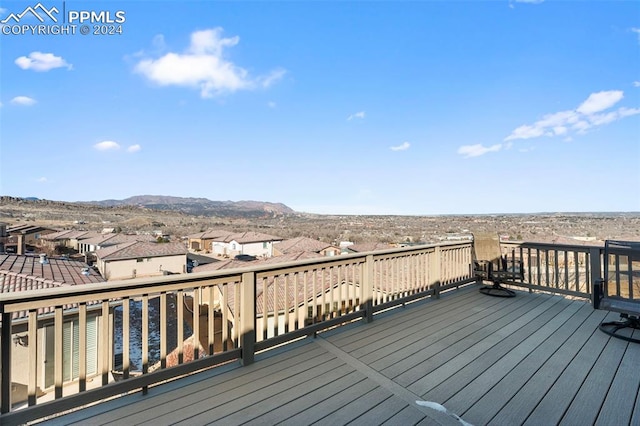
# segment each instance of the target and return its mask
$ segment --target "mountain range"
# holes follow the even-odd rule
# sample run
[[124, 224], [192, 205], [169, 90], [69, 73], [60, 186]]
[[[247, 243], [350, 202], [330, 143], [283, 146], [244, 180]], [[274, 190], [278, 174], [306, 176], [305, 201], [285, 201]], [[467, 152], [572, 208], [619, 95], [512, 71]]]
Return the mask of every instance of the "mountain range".
[[77, 207], [81, 208], [91, 206], [106, 208], [134, 208], [179, 212], [191, 215], [215, 217], [269, 217], [296, 214], [294, 210], [284, 204], [258, 201], [214, 201], [204, 198], [180, 197], [156, 195], [139, 195], [120, 200], [113, 199], [94, 201], [80, 201], [72, 202], [47, 200], [34, 197], [21, 197], [0, 196], [0, 205], [10, 205], [14, 204], [31, 205], [35, 207], [54, 206], [70, 208]]
[[282, 203], [277, 203], [257, 201], [213, 201], [206, 198], [180, 197], [156, 195], [139, 195], [120, 200], [111, 199], [107, 200], [83, 202], [83, 204], [88, 204], [106, 207], [135, 206], [158, 210], [162, 210], [179, 211], [185, 213], [194, 215], [215, 216], [235, 216], [250, 217], [270, 215], [282, 215], [295, 214], [294, 210]]

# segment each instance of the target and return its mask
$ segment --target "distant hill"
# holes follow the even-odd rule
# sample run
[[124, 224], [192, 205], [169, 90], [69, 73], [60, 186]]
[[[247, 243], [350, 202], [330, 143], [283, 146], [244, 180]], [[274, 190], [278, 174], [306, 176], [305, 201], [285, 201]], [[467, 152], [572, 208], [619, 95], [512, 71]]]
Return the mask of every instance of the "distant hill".
[[281, 203], [276, 203], [256, 201], [214, 201], [204, 198], [181, 197], [154, 195], [139, 195], [120, 200], [109, 200], [82, 202], [84, 204], [89, 204], [104, 207], [136, 206], [155, 210], [178, 211], [186, 214], [225, 217], [261, 217], [267, 215], [286, 215], [296, 213], [293, 209]]

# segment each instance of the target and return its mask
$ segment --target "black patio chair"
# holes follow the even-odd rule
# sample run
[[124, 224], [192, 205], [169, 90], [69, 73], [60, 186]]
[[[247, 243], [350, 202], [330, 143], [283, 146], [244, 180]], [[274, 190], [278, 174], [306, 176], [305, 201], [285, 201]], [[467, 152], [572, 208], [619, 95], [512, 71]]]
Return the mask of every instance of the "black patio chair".
[[633, 330], [640, 330], [640, 241], [628, 241], [606, 240], [603, 254], [604, 272], [603, 277], [594, 285], [594, 308], [612, 311], [620, 313], [620, 320], [603, 322], [599, 326], [600, 330], [614, 337], [640, 344], [640, 333]]
[[499, 238], [497, 234], [478, 233], [473, 235], [474, 261], [474, 273], [477, 281], [480, 285], [485, 281], [491, 281], [493, 285], [486, 285], [480, 288], [481, 293], [497, 297], [515, 297], [516, 293], [514, 291], [504, 287], [501, 284], [511, 281], [519, 280], [523, 279], [523, 266], [521, 260], [509, 259], [502, 255]]

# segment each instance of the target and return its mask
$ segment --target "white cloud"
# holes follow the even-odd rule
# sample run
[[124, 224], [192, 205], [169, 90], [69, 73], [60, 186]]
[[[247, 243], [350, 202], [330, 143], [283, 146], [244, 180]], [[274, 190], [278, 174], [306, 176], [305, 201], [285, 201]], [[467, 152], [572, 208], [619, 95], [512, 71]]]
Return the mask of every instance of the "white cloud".
[[39, 177], [41, 178], [37, 178], [36, 181], [40, 183], [44, 183], [48, 181], [49, 180], [45, 177]]
[[94, 148], [100, 151], [116, 150], [120, 149], [120, 145], [117, 143], [113, 141], [103, 141], [94, 145]]
[[640, 28], [631, 28], [631, 31], [637, 34], [638, 36], [638, 40], [640, 43]]
[[403, 142], [401, 145], [389, 147], [393, 151], [402, 151], [406, 150], [410, 148], [410, 143], [408, 142]]
[[634, 87], [640, 87], [640, 81], [635, 81], [632, 83]]
[[563, 126], [555, 126], [557, 127], [553, 127], [553, 131], [554, 135], [562, 135], [567, 133], [568, 131], [567, 127]]
[[276, 108], [277, 105], [276, 102], [271, 101], [267, 103], [267, 106], [270, 108]]
[[465, 145], [460, 147], [457, 152], [462, 155], [466, 158], [475, 157], [483, 155], [489, 152], [496, 152], [502, 150], [502, 144], [496, 144], [489, 147], [486, 147], [480, 144], [473, 145]]
[[[254, 78], [250, 77], [249, 72], [223, 57], [223, 50], [239, 44], [239, 36], [227, 38], [222, 37], [223, 29], [219, 27], [214, 29], [192, 32], [190, 44], [184, 53], [170, 52], [156, 59], [147, 58], [139, 61], [134, 68], [135, 72], [141, 74], [152, 82], [162, 86], [179, 86], [199, 89], [202, 98], [208, 98], [225, 93], [229, 93], [241, 90], [251, 90], [259, 87], [268, 88], [283, 77], [287, 71], [280, 68], [273, 71], [266, 75]], [[157, 35], [154, 39], [154, 45], [164, 45], [164, 39], [159, 39]]]
[[23, 56], [19, 57], [15, 60], [15, 64], [23, 70], [30, 70], [41, 72], [48, 71], [52, 69], [65, 67], [70, 70], [72, 69], [72, 65], [66, 62], [63, 58], [50, 53], [43, 53], [38, 51], [34, 51], [27, 56]]
[[519, 139], [526, 139], [538, 137], [544, 135], [544, 129], [536, 126], [527, 125], [523, 125], [515, 129], [505, 140], [506, 141], [514, 140]]
[[263, 88], [269, 88], [275, 83], [282, 79], [282, 77], [286, 74], [286, 70], [281, 68], [277, 68], [279, 69], [274, 70], [265, 76], [258, 77], [256, 80]]
[[16, 96], [18, 97], [14, 97], [11, 101], [12, 104], [26, 106], [31, 106], [37, 103], [38, 102], [34, 99], [26, 96]]
[[622, 118], [634, 115], [640, 114], [640, 108], [630, 108], [622, 107], [617, 111], [618, 115]]
[[624, 98], [623, 90], [610, 90], [593, 93], [574, 110], [562, 111], [546, 115], [541, 119], [530, 125], [523, 125], [515, 129], [506, 137], [505, 141], [535, 138], [543, 136], [551, 137], [556, 136], [567, 136], [571, 130], [583, 135], [589, 129], [611, 123], [625, 117], [640, 113], [640, 109], [621, 107], [614, 111], [604, 112], [614, 106]]
[[593, 93], [578, 107], [576, 111], [582, 114], [591, 114], [602, 111], [611, 107], [621, 100], [624, 96], [622, 91], [614, 91], [604, 91]]
[[133, 153], [136, 152], [140, 151], [142, 149], [140, 145], [139, 144], [136, 144], [132, 145], [127, 148], [127, 152]]
[[347, 120], [350, 121], [356, 118], [360, 119], [364, 119], [366, 114], [365, 115], [365, 111], [361, 111], [353, 114], [348, 117]]

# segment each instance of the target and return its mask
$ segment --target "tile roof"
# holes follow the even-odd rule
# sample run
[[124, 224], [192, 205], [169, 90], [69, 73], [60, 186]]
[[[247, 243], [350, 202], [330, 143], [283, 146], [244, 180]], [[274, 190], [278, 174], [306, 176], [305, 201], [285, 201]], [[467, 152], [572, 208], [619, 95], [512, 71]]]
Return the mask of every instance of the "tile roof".
[[331, 246], [330, 244], [326, 243], [306, 237], [299, 237], [295, 238], [289, 239], [276, 243], [274, 247], [276, 249], [282, 253], [287, 254], [287, 253], [306, 252], [319, 252]]
[[230, 235], [223, 240], [219, 240], [221, 241], [228, 242], [235, 241], [241, 244], [245, 244], [258, 242], [262, 242], [281, 241], [282, 238], [274, 236], [267, 234], [259, 233], [251, 231], [246, 231], [248, 232], [234, 234]]
[[207, 231], [194, 234], [188, 236], [188, 238], [193, 239], [210, 239], [225, 238], [230, 235], [233, 235], [233, 232], [228, 231], [224, 230], [207, 230]]
[[137, 258], [146, 257], [158, 257], [182, 255], [187, 255], [187, 248], [181, 243], [162, 243], [134, 241], [130, 241], [98, 250], [96, 251], [96, 255], [99, 260], [116, 260]]
[[[17, 274], [21, 277], [26, 277], [39, 278], [55, 285], [75, 285], [102, 282], [106, 282], [98, 273], [91, 269], [89, 275], [82, 275], [81, 270], [89, 266], [86, 263], [78, 261], [57, 259], [58, 258], [48, 258], [48, 263], [40, 264], [40, 256], [7, 254], [2, 254], [0, 257], [0, 272]], [[2, 292], [8, 292], [13, 290], [8, 291], [3, 287]]]
[[40, 239], [51, 241], [59, 240], [78, 239], [86, 236], [87, 238], [95, 236], [91, 231], [67, 230], [63, 230], [49, 234], [43, 235]]
[[326, 256], [319, 253], [310, 251], [301, 251], [297, 252], [293, 252], [278, 256], [274, 256], [260, 261], [260, 264], [275, 264], [282, 263], [299, 260], [312, 259], [322, 258]]
[[[83, 262], [50, 258], [46, 264], [40, 264], [40, 256], [16, 255], [10, 254], [8, 255], [0, 255], [0, 293], [11, 293], [30, 290], [37, 290], [72, 285], [81, 285], [106, 282], [98, 273]], [[27, 315], [26, 311], [13, 313], [13, 319], [23, 318]], [[53, 312], [53, 307], [39, 310], [39, 314]], [[89, 270], [87, 275], [82, 273], [82, 269]], [[68, 309], [73, 306], [64, 306]]]
[[85, 239], [81, 241], [84, 244], [99, 246], [108, 246], [130, 242], [134, 242], [138, 241], [145, 242], [154, 242], [157, 240], [155, 238], [149, 235], [140, 235], [118, 234], [104, 234]]
[[16, 233], [34, 233], [42, 231], [56, 231], [55, 229], [36, 225], [23, 224], [19, 225], [12, 226], [7, 228], [7, 233], [11, 234]]
[[347, 250], [353, 252], [365, 252], [383, 250], [390, 249], [394, 247], [390, 244], [384, 243], [361, 243], [359, 244], [354, 244], [347, 247]]

